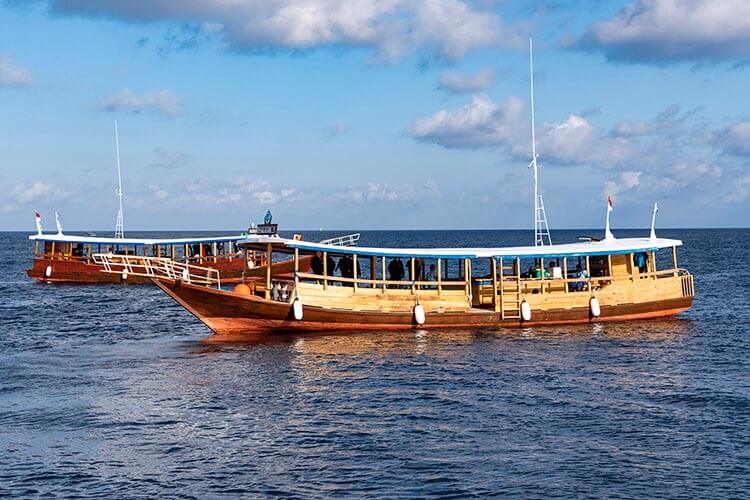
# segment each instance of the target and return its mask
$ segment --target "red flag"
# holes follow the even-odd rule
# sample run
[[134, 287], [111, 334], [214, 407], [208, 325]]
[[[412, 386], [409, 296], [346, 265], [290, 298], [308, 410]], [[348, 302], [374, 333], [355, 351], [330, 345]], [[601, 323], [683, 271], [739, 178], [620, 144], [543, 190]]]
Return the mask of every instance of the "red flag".
[[613, 202], [611, 196], [608, 195], [608, 201], [607, 199], [609, 207], [613, 207]]
[[37, 219], [41, 219], [41, 215], [39, 214], [40, 213], [35, 211], [35, 218]]

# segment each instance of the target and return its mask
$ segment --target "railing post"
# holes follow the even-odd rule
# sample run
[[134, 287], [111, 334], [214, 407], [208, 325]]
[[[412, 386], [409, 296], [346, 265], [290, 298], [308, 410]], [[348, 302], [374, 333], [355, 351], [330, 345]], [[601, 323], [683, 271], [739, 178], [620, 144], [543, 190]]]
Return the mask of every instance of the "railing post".
[[494, 256], [490, 258], [492, 276], [493, 292], [493, 297], [492, 302], [496, 313], [499, 310], [498, 295], [497, 268], [497, 262]]
[[358, 257], [355, 253], [353, 256], [353, 290], [355, 294], [357, 290], [358, 271], [357, 266], [358, 268]]
[[328, 274], [328, 265], [327, 252], [323, 252], [323, 289], [326, 290], [327, 288], [328, 282], [327, 278]]
[[437, 258], [437, 279], [438, 283], [437, 287], [438, 295], [441, 295], [442, 291], [442, 260], [441, 258]]
[[266, 282], [265, 299], [269, 301], [271, 294], [271, 290], [272, 268], [272, 244], [269, 243], [267, 246], [267, 261]]

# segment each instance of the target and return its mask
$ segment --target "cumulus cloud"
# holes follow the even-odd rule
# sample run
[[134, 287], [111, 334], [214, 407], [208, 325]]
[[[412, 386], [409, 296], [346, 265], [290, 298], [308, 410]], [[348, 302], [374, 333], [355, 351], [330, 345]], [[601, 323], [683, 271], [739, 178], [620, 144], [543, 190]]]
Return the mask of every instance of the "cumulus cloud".
[[344, 203], [364, 204], [367, 203], [383, 203], [390, 204], [423, 201], [440, 197], [440, 191], [436, 183], [432, 180], [428, 180], [420, 187], [416, 187], [409, 185], [393, 185], [377, 182], [370, 182], [362, 186], [345, 188], [336, 194], [334, 198]]
[[179, 102], [175, 95], [169, 90], [160, 90], [147, 92], [141, 95], [136, 94], [127, 88], [117, 93], [100, 99], [97, 106], [100, 110], [108, 112], [123, 111], [135, 113], [149, 112], [165, 116], [172, 117], [178, 114], [179, 110]]
[[473, 97], [471, 101], [462, 108], [455, 111], [441, 110], [428, 117], [416, 119], [408, 130], [408, 134], [416, 140], [435, 143], [441, 146], [449, 148], [477, 148], [507, 144], [518, 135], [519, 124], [523, 123], [522, 118], [523, 104], [518, 98], [512, 97], [501, 103], [494, 103], [488, 96], [480, 95]]
[[731, 125], [724, 130], [719, 135], [719, 142], [723, 147], [725, 153], [743, 156], [750, 156], [750, 120], [744, 120]]
[[86, 0], [48, 0], [54, 12], [74, 15], [107, 16], [131, 21], [152, 22], [174, 22], [217, 35], [234, 49], [245, 51], [314, 49], [324, 47], [352, 47], [369, 49], [378, 61], [391, 61], [416, 51], [429, 51], [449, 60], [458, 59], [474, 48], [498, 45], [519, 45], [521, 41], [517, 29], [506, 25], [497, 14], [480, 8], [477, 3], [463, 0], [230, 0], [104, 0], [93, 2]]
[[491, 69], [486, 68], [474, 75], [467, 75], [452, 71], [445, 72], [440, 78], [438, 82], [438, 88], [453, 94], [460, 94], [481, 92], [486, 90], [495, 84], [495, 77]]
[[5, 56], [0, 56], [0, 87], [5, 86], [23, 86], [28, 85], [32, 82], [32, 78], [30, 70], [24, 67], [18, 65], [7, 55]]
[[597, 22], [590, 26], [584, 35], [572, 43], [573, 47], [585, 50], [602, 51], [608, 59], [630, 62], [663, 63], [686, 61], [700, 63], [730, 60], [739, 61], [750, 60], [750, 3], [746, 0], [634, 0], [609, 20]]
[[47, 203], [65, 201], [70, 197], [70, 193], [62, 189], [57, 188], [47, 183], [40, 181], [36, 181], [29, 184], [20, 184], [16, 185], [8, 192], [3, 194], [2, 198], [7, 201], [0, 208], [0, 212], [8, 212], [13, 211], [36, 202], [43, 202]]

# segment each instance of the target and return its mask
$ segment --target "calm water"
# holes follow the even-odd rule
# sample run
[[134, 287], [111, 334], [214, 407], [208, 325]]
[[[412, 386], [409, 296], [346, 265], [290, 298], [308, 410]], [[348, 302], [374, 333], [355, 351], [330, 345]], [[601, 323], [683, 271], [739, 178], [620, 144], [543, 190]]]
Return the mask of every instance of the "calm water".
[[[660, 234], [685, 240], [680, 262], [696, 275], [697, 300], [692, 311], [674, 320], [503, 331], [378, 333], [280, 338], [260, 344], [218, 344], [207, 342], [208, 330], [152, 286], [53, 286], [30, 283], [24, 275], [33, 248], [22, 233], [0, 233], [0, 495], [153, 496], [223, 497], [260, 495], [390, 497], [418, 496], [513, 495], [532, 497], [750, 497], [750, 323], [749, 231], [661, 230]], [[361, 244], [442, 245], [523, 244], [530, 233], [489, 232], [364, 232]], [[585, 231], [552, 234], [558, 241], [570, 240]]]

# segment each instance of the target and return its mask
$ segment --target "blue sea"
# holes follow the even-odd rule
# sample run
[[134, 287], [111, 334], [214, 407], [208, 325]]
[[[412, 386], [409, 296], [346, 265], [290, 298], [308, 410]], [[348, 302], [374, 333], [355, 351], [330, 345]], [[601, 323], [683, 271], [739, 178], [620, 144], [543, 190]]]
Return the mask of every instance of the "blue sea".
[[[35, 284], [24, 276], [34, 250], [25, 233], [0, 233], [0, 496], [22, 497], [193, 498], [271, 497], [373, 497], [377, 498], [503, 496], [531, 498], [750, 498], [750, 230], [661, 230], [658, 235], [683, 239], [679, 263], [695, 275], [696, 301], [691, 311], [670, 320], [508, 330], [380, 332], [342, 335], [280, 336], [261, 343], [215, 343], [203, 325], [153, 286], [72, 286]], [[531, 240], [530, 231], [363, 232], [361, 245], [444, 246], [522, 244]], [[594, 231], [559, 231], [551, 235], [559, 243]], [[333, 233], [307, 232], [306, 239], [318, 240]], [[645, 231], [617, 231], [617, 236], [647, 235]]]

